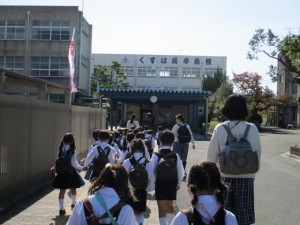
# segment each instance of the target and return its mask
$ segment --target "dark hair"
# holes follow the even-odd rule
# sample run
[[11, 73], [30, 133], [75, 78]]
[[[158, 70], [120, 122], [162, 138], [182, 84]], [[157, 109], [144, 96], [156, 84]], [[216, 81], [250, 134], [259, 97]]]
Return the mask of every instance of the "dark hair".
[[91, 186], [87, 192], [91, 195], [95, 193], [95, 192], [103, 187], [109, 187], [114, 189], [117, 193], [122, 201], [126, 201], [131, 197], [133, 197], [132, 191], [129, 184], [128, 179], [128, 175], [125, 168], [121, 165], [115, 164], [107, 164], [103, 170], [101, 172], [99, 176]]
[[70, 150], [68, 152], [68, 157], [74, 156], [73, 155], [74, 153], [76, 148], [75, 144], [75, 140], [73, 134], [71, 133], [65, 133], [61, 141], [59, 148], [58, 156], [60, 156], [64, 153], [62, 152], [63, 150], [63, 146], [66, 144], [70, 144]]
[[224, 193], [227, 189], [226, 185], [222, 182], [220, 173], [218, 167], [217, 167], [215, 162], [207, 161], [201, 161], [201, 162], [192, 166], [189, 172], [188, 181], [188, 185], [190, 189], [193, 194], [193, 198], [191, 202], [194, 206], [197, 202], [198, 197], [197, 195], [197, 191], [200, 190], [205, 190], [212, 193], [212, 194], [216, 194], [217, 199], [220, 203], [223, 208], [224, 206], [224, 200], [223, 195]]
[[120, 132], [116, 131], [114, 131], [114, 138], [116, 139], [121, 137], [121, 136]]
[[109, 139], [108, 144], [110, 144], [111, 145], [114, 140], [115, 134], [114, 136], [114, 132], [111, 131], [107, 133], [109, 133]]
[[139, 138], [136, 138], [131, 141], [130, 150], [131, 154], [133, 154], [135, 152], [139, 151], [143, 153], [143, 156], [145, 156], [145, 147], [144, 142], [143, 140]]
[[99, 140], [99, 135], [100, 129], [95, 129], [92, 134], [95, 141]]
[[129, 143], [135, 138], [135, 134], [133, 132], [129, 132], [126, 137], [126, 139], [128, 142]]
[[136, 116], [137, 115], [133, 114], [132, 113], [130, 123], [134, 123], [133, 122], [136, 117]]
[[153, 134], [153, 130], [149, 129], [144, 132], [147, 134], [153, 135], [151, 134]]
[[136, 133], [135, 137], [137, 138], [144, 139], [145, 139], [145, 134], [143, 132], [140, 132]]
[[169, 145], [171, 146], [174, 142], [175, 138], [174, 134], [169, 130], [167, 129], [163, 131], [161, 132], [163, 133], [161, 133], [159, 138], [162, 146], [165, 145]]
[[178, 114], [174, 117], [177, 119], [178, 119], [183, 123], [185, 123], [185, 120], [182, 114]]
[[159, 126], [161, 125], [157, 126], [157, 130], [159, 131], [163, 131], [163, 126]]
[[248, 111], [246, 103], [246, 99], [241, 95], [238, 95], [235, 94], [231, 95], [227, 98], [223, 107], [221, 110], [222, 113], [226, 119], [231, 120], [246, 120], [246, 119], [248, 115]]
[[140, 127], [133, 128], [133, 131], [135, 135], [139, 132], [144, 132], [144, 128], [142, 126], [138, 126]]
[[104, 140], [109, 140], [110, 137], [109, 132], [110, 131], [104, 130], [100, 130], [99, 133], [99, 139], [103, 141]]

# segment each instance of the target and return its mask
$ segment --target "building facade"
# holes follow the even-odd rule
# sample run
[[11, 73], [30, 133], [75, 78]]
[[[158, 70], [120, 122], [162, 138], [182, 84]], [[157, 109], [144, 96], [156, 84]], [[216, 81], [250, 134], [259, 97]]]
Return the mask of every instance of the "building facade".
[[[90, 64], [92, 36], [92, 27], [85, 19], [82, 12], [78, 10], [78, 7], [68, 6], [0, 6], [0, 67], [56, 83], [64, 86], [69, 87], [69, 72], [68, 53], [70, 41], [72, 37], [74, 27], [76, 28], [75, 39], [75, 72], [74, 81], [79, 90], [90, 95], [90, 84], [91, 72]], [[52, 101], [63, 102], [65, 98], [63, 95], [51, 95], [47, 97]]]

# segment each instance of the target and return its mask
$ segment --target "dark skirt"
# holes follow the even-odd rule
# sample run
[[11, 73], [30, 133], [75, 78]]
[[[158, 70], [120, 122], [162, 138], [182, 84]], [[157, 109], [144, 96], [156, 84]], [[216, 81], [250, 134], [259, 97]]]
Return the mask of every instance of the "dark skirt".
[[178, 182], [177, 178], [176, 180], [157, 180], [155, 184], [155, 194], [156, 200], [176, 200], [177, 190], [176, 190]]
[[80, 175], [79, 175], [75, 169], [73, 169], [72, 173], [66, 174], [57, 174], [55, 178], [54, 177], [53, 185], [51, 185], [55, 188], [60, 189], [62, 189], [79, 188], [84, 185], [84, 182]]
[[134, 211], [141, 213], [146, 211], [147, 193], [147, 191], [146, 190], [142, 190], [138, 189], [139, 190], [134, 190], [134, 194], [137, 200], [138, 201], [134, 201], [132, 200], [134, 199], [130, 198], [127, 203], [132, 207]]

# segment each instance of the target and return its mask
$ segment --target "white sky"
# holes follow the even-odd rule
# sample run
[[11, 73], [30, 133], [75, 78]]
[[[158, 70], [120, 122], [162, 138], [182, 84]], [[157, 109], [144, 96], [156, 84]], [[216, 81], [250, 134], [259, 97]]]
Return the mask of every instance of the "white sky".
[[231, 78], [232, 72], [241, 73], [246, 71], [255, 72], [263, 76], [263, 86], [267, 86], [276, 92], [276, 84], [272, 83], [267, 73], [269, 65], [277, 62], [261, 54], [258, 61], [250, 61], [245, 57], [249, 49], [248, 43], [257, 28], [270, 29], [281, 38], [290, 32], [296, 34], [300, 33], [300, 0], [205, 0], [108, 0], [0, 0], [0, 5], [59, 5], [78, 6], [81, 11], [83, 6], [84, 16], [88, 22], [93, 25], [93, 36], [92, 53], [142, 54], [181, 55], [216, 56], [227, 56], [227, 73]]

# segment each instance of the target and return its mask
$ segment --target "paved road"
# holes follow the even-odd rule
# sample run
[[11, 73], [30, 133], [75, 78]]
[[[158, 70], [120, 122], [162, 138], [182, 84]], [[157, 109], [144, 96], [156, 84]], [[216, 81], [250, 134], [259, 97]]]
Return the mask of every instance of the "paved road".
[[[300, 167], [300, 157], [291, 157], [287, 153], [291, 145], [300, 144], [300, 130], [293, 130], [275, 129], [271, 128], [260, 134], [262, 147], [262, 163], [260, 172], [257, 174], [255, 182], [255, 196], [256, 224], [259, 225], [299, 225], [300, 223]], [[190, 150], [188, 160], [188, 167], [200, 160], [205, 159], [207, 149], [209, 142], [207, 141], [198, 141], [196, 144], [196, 151]], [[185, 208], [190, 204], [190, 197], [187, 192], [186, 186], [182, 185], [181, 189], [179, 190], [177, 204], [180, 209]]]

